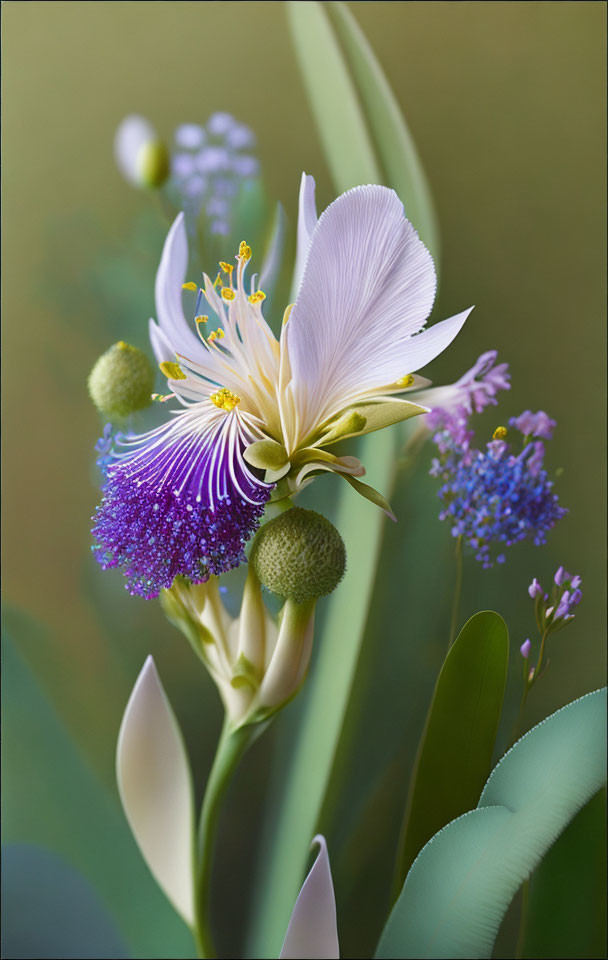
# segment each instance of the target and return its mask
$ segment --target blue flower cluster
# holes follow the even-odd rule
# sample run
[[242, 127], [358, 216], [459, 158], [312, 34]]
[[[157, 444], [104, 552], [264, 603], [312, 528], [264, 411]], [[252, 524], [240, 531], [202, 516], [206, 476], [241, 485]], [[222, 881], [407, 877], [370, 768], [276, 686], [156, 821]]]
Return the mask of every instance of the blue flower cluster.
[[547, 533], [568, 511], [560, 506], [551, 481], [543, 467], [544, 445], [541, 441], [527, 443], [518, 455], [504, 439], [505, 431], [501, 428], [483, 451], [462, 443], [456, 434], [444, 429], [433, 436], [440, 455], [433, 462], [430, 474], [443, 480], [438, 494], [444, 505], [439, 518], [451, 522], [453, 537], [461, 537], [473, 549], [476, 558], [485, 569], [506, 561], [503, 548], [524, 540], [532, 540], [537, 546], [545, 542]]

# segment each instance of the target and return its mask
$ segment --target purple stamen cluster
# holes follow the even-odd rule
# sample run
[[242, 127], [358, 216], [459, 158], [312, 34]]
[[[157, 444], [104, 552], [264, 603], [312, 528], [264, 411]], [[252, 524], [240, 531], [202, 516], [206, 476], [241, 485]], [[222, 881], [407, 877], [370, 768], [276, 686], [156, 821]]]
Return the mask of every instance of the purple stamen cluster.
[[559, 503], [552, 482], [543, 466], [544, 444], [540, 442], [527, 443], [518, 455], [504, 439], [492, 440], [483, 451], [471, 447], [472, 435], [462, 424], [456, 426], [448, 421], [433, 437], [440, 454], [432, 463], [431, 474], [443, 481], [438, 494], [444, 505], [439, 518], [450, 522], [452, 535], [463, 539], [474, 552], [476, 558], [485, 569], [506, 560], [502, 549], [524, 540], [532, 540], [537, 546], [545, 542], [547, 533], [567, 512]]

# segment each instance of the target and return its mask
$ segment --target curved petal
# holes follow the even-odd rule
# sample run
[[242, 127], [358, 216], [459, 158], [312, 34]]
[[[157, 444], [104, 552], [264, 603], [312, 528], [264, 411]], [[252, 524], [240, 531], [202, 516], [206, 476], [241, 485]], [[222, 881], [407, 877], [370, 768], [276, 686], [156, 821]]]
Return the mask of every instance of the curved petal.
[[179, 213], [166, 238], [155, 282], [155, 299], [158, 323], [174, 351], [196, 358], [201, 354], [201, 344], [185, 318], [182, 303], [182, 285], [185, 280], [188, 263], [188, 246], [183, 212]]
[[302, 887], [295, 904], [290, 920], [280, 956], [281, 960], [337, 960], [339, 953], [335, 898], [326, 843], [323, 835], [317, 835], [312, 842], [320, 845], [319, 853]]
[[404, 217], [402, 204], [395, 192], [385, 187], [372, 185], [354, 188], [341, 196], [322, 214], [313, 233], [299, 294], [287, 325], [286, 333], [295, 402], [301, 413], [301, 428], [305, 432], [343, 406], [350, 397], [392, 382], [411, 372], [408, 366], [408, 351], [411, 336], [420, 331], [432, 308], [436, 286], [436, 277], [432, 258], [411, 224]]
[[297, 251], [291, 293], [293, 299], [297, 296], [305, 266], [311, 239], [318, 220], [315, 199], [315, 179], [303, 172], [300, 185], [297, 236]]
[[174, 361], [175, 357], [175, 351], [167, 337], [154, 319], [150, 318], [149, 323], [149, 339], [156, 359], [159, 364], [165, 361]]
[[123, 717], [117, 745], [117, 776], [119, 791], [124, 811], [139, 848], [155, 879], [175, 908], [191, 927], [194, 922], [194, 817], [192, 784], [189, 764], [180, 730], [160, 680], [151, 655], [146, 661], [132, 692]]
[[450, 318], [436, 324], [408, 341], [404, 354], [404, 360], [410, 373], [422, 368], [445, 350], [457, 335], [474, 307], [470, 308]]

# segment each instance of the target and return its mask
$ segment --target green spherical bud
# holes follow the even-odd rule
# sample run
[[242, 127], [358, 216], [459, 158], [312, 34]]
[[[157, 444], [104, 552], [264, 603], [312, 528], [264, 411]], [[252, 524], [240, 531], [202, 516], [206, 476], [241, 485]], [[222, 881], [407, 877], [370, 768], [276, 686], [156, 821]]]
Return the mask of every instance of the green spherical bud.
[[154, 370], [148, 358], [141, 350], [122, 341], [118, 341], [98, 359], [89, 376], [88, 383], [89, 393], [94, 404], [102, 414], [110, 419], [123, 419], [131, 414], [148, 406], [151, 402], [151, 395], [154, 385]]
[[346, 564], [346, 555], [344, 543], [339, 533], [330, 521], [315, 511], [294, 507], [266, 524], [258, 531], [253, 544], [251, 559], [260, 582], [270, 590], [286, 599], [292, 599], [299, 603], [314, 600], [333, 591], [343, 577]]

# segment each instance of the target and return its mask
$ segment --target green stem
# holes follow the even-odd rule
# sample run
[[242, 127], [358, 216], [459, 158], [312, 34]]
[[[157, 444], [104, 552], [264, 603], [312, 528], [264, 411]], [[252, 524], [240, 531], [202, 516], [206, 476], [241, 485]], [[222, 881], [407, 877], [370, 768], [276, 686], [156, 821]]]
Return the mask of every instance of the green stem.
[[452, 610], [450, 634], [448, 650], [452, 645], [456, 637], [462, 587], [463, 571], [463, 552], [462, 535], [458, 535], [455, 554], [456, 556], [456, 577]]
[[525, 943], [525, 939], [529, 913], [530, 885], [530, 879], [527, 877], [522, 886], [522, 896], [520, 924], [517, 943], [516, 947], [515, 956], [518, 960], [522, 959]]
[[210, 890], [215, 838], [221, 805], [227, 788], [242, 757], [250, 745], [262, 731], [265, 725], [246, 726], [234, 730], [225, 721], [219, 741], [215, 757], [208, 780], [200, 816], [198, 842], [197, 905], [197, 919], [195, 937], [199, 957], [209, 960], [217, 956], [212, 937], [210, 921]]

